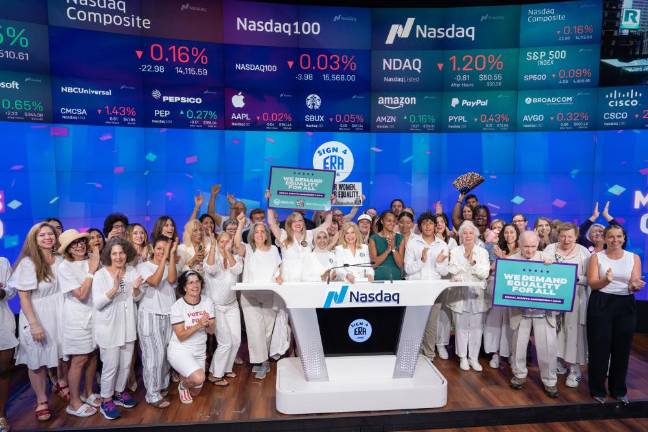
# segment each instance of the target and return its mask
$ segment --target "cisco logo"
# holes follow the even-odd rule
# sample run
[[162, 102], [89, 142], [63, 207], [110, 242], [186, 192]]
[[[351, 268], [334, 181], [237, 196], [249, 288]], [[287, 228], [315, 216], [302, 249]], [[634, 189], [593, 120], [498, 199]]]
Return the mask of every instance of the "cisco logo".
[[642, 96], [642, 93], [632, 89], [625, 92], [614, 90], [605, 94], [605, 98], [609, 107], [635, 107], [639, 105], [639, 100]]
[[372, 326], [367, 320], [363, 319], [357, 319], [350, 323], [348, 330], [348, 334], [351, 340], [358, 343], [362, 343], [366, 341], [371, 337], [372, 333]]
[[551, 105], [566, 104], [573, 104], [573, 96], [556, 96], [552, 97], [546, 96], [548, 97], [525, 97], [525, 104], [529, 105], [534, 104], [547, 104]]
[[393, 110], [402, 108], [407, 105], [416, 105], [417, 101], [415, 96], [379, 96], [378, 99], [378, 104], [384, 106], [385, 108]]

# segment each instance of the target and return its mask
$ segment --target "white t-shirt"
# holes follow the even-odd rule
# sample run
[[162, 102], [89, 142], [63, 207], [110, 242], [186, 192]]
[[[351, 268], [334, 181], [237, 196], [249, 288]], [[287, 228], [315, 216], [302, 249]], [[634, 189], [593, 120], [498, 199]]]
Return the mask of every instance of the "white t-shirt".
[[5, 297], [0, 302], [0, 350], [11, 349], [18, 345], [18, 341], [15, 336], [15, 318], [7, 302], [16, 295], [16, 290], [6, 284], [11, 274], [11, 267], [9, 262], [5, 257], [0, 257], [0, 283], [2, 286], [0, 289], [5, 292]]
[[243, 282], [250, 283], [271, 283], [275, 282], [275, 277], [279, 275], [279, 267], [282, 261], [276, 246], [270, 246], [269, 250], [263, 251], [258, 248], [253, 251], [249, 244], [245, 244], [246, 252], [243, 273]]
[[143, 280], [141, 288], [143, 291], [143, 296], [139, 304], [139, 310], [154, 314], [169, 315], [172, 307], [176, 300], [175, 290], [177, 283], [171, 284], [168, 280], [168, 264], [165, 263], [163, 275], [161, 280], [158, 286], [151, 286], [145, 281], [157, 271], [158, 265], [150, 261], [141, 263], [137, 266], [137, 270]]
[[[203, 312], [207, 313], [210, 319], [214, 319], [214, 305], [211, 299], [206, 296], [202, 295], [199, 303], [195, 305], [188, 304], [184, 297], [177, 300], [171, 308], [171, 322], [172, 326], [177, 324], [184, 323], [184, 329], [194, 326], [201, 319]], [[201, 355], [206, 352], [207, 332], [204, 327], [183, 341], [179, 340], [173, 330], [170, 345], [175, 344], [188, 348], [196, 355]]]
[[66, 259], [59, 265], [57, 273], [58, 283], [60, 289], [64, 296], [64, 305], [65, 319], [70, 314], [72, 319], [89, 323], [92, 318], [93, 306], [91, 292], [83, 302], [72, 294], [72, 291], [80, 287], [89, 274], [89, 260], [74, 261], [70, 261]]

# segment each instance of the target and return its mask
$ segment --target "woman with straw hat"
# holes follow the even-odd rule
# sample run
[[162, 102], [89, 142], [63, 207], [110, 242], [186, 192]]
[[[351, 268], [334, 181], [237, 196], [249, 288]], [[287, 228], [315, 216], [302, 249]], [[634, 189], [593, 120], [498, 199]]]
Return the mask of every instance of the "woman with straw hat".
[[[100, 396], [92, 391], [97, 366], [96, 345], [94, 338], [93, 313], [93, 307], [91, 297], [91, 291], [94, 274], [99, 269], [99, 252], [96, 246], [90, 259], [88, 256], [88, 243], [89, 233], [80, 233], [74, 229], [69, 229], [62, 233], [59, 239], [60, 245], [58, 251], [64, 258], [57, 272], [57, 282], [64, 297], [62, 326], [63, 330], [63, 351], [66, 356], [70, 356], [71, 360], [68, 375], [71, 399], [65, 411], [69, 414], [78, 417], [88, 417], [95, 414], [100, 402]], [[85, 369], [85, 380], [83, 392], [80, 387], [84, 367]]]

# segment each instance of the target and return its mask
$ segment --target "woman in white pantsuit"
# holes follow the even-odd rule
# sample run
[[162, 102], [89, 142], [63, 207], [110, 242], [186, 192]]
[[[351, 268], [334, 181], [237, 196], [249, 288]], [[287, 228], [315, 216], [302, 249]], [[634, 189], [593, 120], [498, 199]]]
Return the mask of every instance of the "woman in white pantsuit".
[[587, 248], [577, 243], [578, 233], [578, 227], [571, 223], [565, 223], [558, 226], [558, 243], [549, 244], [542, 253], [546, 258], [557, 262], [577, 264], [578, 278], [572, 311], [562, 314], [562, 324], [559, 328], [557, 336], [558, 358], [562, 359], [569, 364], [569, 373], [566, 379], [566, 385], [573, 388], [577, 387], [581, 376], [581, 365], [587, 364], [587, 334], [586, 330], [587, 308], [587, 303], [589, 296], [589, 289], [587, 285], [587, 270], [590, 254]]
[[452, 287], [448, 296], [448, 306], [452, 311], [455, 324], [455, 345], [456, 353], [460, 360], [460, 368], [468, 371], [471, 367], [476, 371], [481, 371], [482, 367], [478, 360], [482, 339], [485, 315], [489, 307], [485, 294], [486, 282], [490, 269], [487, 250], [475, 244], [480, 232], [471, 221], [464, 221], [458, 231], [461, 245], [450, 251], [449, 273], [452, 273], [452, 281], [475, 282], [473, 281], [483, 282], [482, 286], [476, 287]]
[[[241, 293], [241, 305], [247, 333], [250, 362], [254, 365], [252, 369], [257, 379], [264, 379], [270, 369], [268, 360], [277, 312], [275, 308], [274, 293], [265, 291], [249, 292]], [[276, 247], [270, 244], [270, 233], [267, 227], [262, 223], [254, 223], [250, 229], [248, 243], [244, 244], [241, 238], [246, 219], [244, 214], [239, 214], [237, 230], [235, 236], [235, 246], [239, 255], [244, 257], [243, 282], [248, 283], [281, 283], [281, 258]]]
[[16, 354], [16, 364], [26, 364], [31, 385], [36, 395], [37, 404], [35, 414], [38, 421], [47, 421], [52, 417], [47, 402], [46, 384], [48, 373], [47, 368], [59, 367], [59, 379], [57, 385], [59, 390], [67, 388], [66, 378], [62, 371], [66, 370], [61, 360], [64, 356], [61, 333], [61, 320], [63, 300], [56, 278], [57, 269], [63, 259], [54, 255], [58, 242], [56, 231], [48, 223], [39, 223], [32, 227], [26, 237], [19, 259], [7, 284], [18, 291], [21, 308], [19, 319], [19, 344]]
[[128, 408], [134, 407], [136, 402], [129, 393], [125, 391], [131, 364], [136, 336], [136, 312], [135, 301], [141, 297], [141, 289], [142, 279], [135, 268], [126, 264], [134, 259], [136, 252], [129, 242], [118, 236], [108, 241], [101, 255], [101, 261], [104, 267], [97, 272], [93, 280], [92, 297], [94, 306], [95, 336], [103, 365], [101, 375], [100, 392], [102, 399], [100, 411], [104, 417], [110, 420], [118, 418], [122, 415], [116, 405]]
[[142, 373], [144, 385], [146, 389], [145, 401], [156, 408], [166, 408], [171, 404], [164, 396], [169, 385], [170, 373], [166, 349], [171, 337], [171, 323], [170, 319], [171, 309], [176, 300], [177, 264], [176, 258], [177, 241], [173, 241], [165, 236], [160, 236], [152, 241], [153, 251], [152, 260], [140, 263], [136, 268], [143, 280], [142, 290], [143, 296], [139, 303], [137, 326], [140, 347], [142, 354]]
[[[436, 349], [441, 359], [449, 359], [449, 354], [446, 347], [449, 343], [452, 327], [452, 314], [448, 307], [447, 300], [450, 290], [446, 289], [440, 295], [434, 305], [432, 314], [437, 316], [436, 325], [437, 325], [436, 336]], [[435, 219], [436, 225], [435, 232], [436, 238], [446, 243], [448, 247], [448, 251], [450, 251], [458, 246], [456, 240], [450, 236], [451, 231], [448, 228], [448, 223], [447, 216], [443, 213], [439, 203], [436, 207]], [[443, 278], [448, 279], [452, 276], [448, 275]]]
[[[88, 259], [88, 234], [82, 234], [73, 228], [64, 232], [60, 237], [60, 243], [59, 254], [63, 255], [65, 259], [60, 265], [57, 274], [58, 283], [64, 298], [62, 327], [63, 325], [63, 344], [64, 354], [71, 358], [68, 376], [71, 398], [66, 410], [68, 414], [79, 417], [88, 417], [95, 414], [100, 402], [100, 395], [94, 394], [93, 387], [97, 366], [96, 345], [94, 336], [93, 307], [91, 296], [91, 290], [94, 275], [99, 267], [99, 251], [96, 247], [91, 259]], [[83, 374], [85, 378], [83, 392], [80, 387]]]
[[233, 239], [228, 233], [223, 231], [216, 238], [212, 238], [210, 251], [204, 263], [206, 291], [205, 295], [214, 302], [215, 316], [217, 324], [216, 333], [217, 347], [213, 355], [209, 370], [208, 380], [216, 385], [226, 386], [230, 383], [225, 378], [235, 378], [237, 374], [233, 373], [233, 366], [241, 341], [241, 319], [239, 305], [236, 294], [232, 289], [243, 269], [241, 258], [233, 254], [232, 247]]

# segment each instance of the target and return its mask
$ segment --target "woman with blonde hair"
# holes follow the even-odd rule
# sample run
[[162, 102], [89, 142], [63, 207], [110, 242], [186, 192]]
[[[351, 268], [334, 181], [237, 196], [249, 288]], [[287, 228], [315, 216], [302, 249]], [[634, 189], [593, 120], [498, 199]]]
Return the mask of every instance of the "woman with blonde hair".
[[371, 264], [368, 246], [362, 242], [362, 236], [358, 227], [354, 222], [346, 222], [342, 227], [339, 239], [338, 244], [335, 248], [336, 267], [350, 265], [336, 270], [338, 279], [352, 283], [362, 280], [367, 280], [372, 281], [374, 278], [374, 270]]
[[204, 274], [203, 261], [207, 255], [209, 246], [205, 238], [204, 231], [201, 223], [196, 219], [192, 219], [185, 224], [182, 239], [182, 243], [177, 248], [182, 271], [191, 270], [196, 271], [202, 275]]
[[236, 294], [232, 289], [243, 269], [242, 259], [232, 251], [233, 239], [228, 232], [221, 232], [215, 239], [212, 232], [211, 248], [205, 262], [205, 295], [213, 301], [215, 310], [217, 347], [213, 355], [210, 367], [208, 380], [217, 386], [225, 386], [229, 384], [226, 378], [235, 378], [237, 374], [233, 373], [233, 366], [241, 341], [241, 316]]
[[51, 417], [46, 390], [47, 368], [58, 368], [58, 381], [56, 385], [58, 392], [69, 399], [69, 393], [63, 391], [67, 389], [66, 368], [62, 361], [63, 351], [61, 336], [61, 317], [63, 298], [57, 283], [56, 273], [62, 259], [54, 254], [59, 245], [56, 230], [46, 223], [38, 223], [32, 227], [27, 235], [13, 273], [7, 284], [16, 289], [19, 295], [21, 308], [19, 319], [19, 344], [16, 355], [16, 364], [27, 364], [29, 380], [36, 395], [36, 405], [35, 415], [38, 421], [48, 421]]

